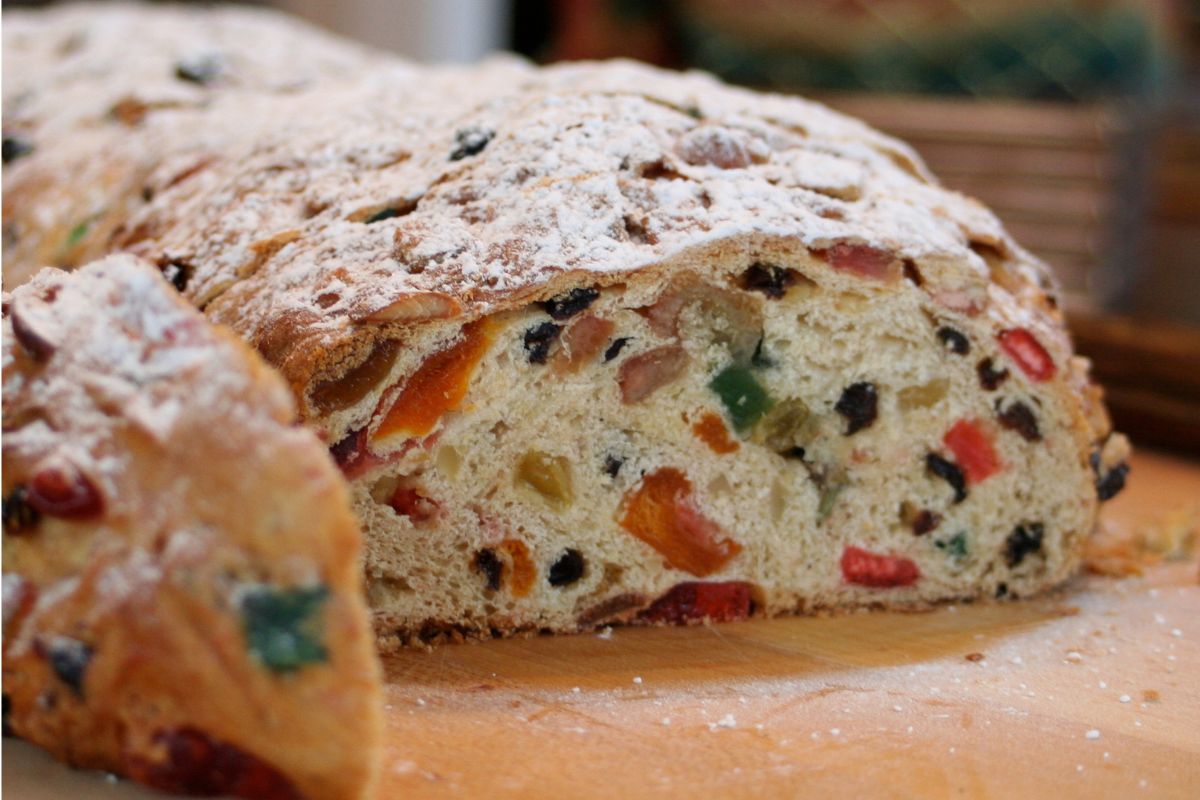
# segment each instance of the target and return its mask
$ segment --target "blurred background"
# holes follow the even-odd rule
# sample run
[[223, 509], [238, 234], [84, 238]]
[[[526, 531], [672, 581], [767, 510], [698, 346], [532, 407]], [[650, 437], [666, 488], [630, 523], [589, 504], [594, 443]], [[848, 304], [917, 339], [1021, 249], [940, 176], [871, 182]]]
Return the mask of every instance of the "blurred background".
[[1200, 0], [544, 0], [271, 0], [271, 4], [354, 38], [424, 61], [472, 61], [498, 50], [513, 50], [539, 62], [622, 56], [672, 67], [706, 69], [734, 83], [815, 97], [910, 142], [946, 184], [987, 202], [1021, 243], [1051, 264], [1059, 278], [1079, 350], [1092, 358], [1119, 424], [1141, 441], [1200, 453]]

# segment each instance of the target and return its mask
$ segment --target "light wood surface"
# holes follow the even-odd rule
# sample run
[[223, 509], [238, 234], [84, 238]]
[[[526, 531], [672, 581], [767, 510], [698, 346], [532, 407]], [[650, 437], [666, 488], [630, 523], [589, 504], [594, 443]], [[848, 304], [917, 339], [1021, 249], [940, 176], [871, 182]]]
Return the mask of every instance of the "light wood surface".
[[[389, 660], [387, 749], [380, 798], [635, 797], [1039, 797], [1068, 798], [1195, 797], [1200, 783], [1200, 590], [1195, 561], [1162, 565], [1135, 579], [1082, 578], [1054, 596], [1027, 602], [950, 607], [923, 614], [858, 614], [834, 618], [783, 619], [684, 629], [618, 629], [599, 636], [520, 639], [407, 652]], [[1107, 525], [1146, 526], [1180, 506], [1200, 504], [1200, 465], [1142, 453], [1135, 460], [1130, 489], [1105, 509]], [[5, 740], [3, 788], [7, 799], [151, 797], [137, 788], [61, 767], [21, 742]]]

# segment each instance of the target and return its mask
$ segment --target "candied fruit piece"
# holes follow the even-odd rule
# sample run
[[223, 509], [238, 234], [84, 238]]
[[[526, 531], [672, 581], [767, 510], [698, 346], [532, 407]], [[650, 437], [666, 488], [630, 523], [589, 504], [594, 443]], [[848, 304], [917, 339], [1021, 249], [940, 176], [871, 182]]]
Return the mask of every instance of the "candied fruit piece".
[[556, 373], [562, 374], [575, 372], [590, 361], [598, 354], [610, 337], [615, 327], [614, 323], [589, 313], [579, 317], [566, 328], [561, 337], [563, 346], [555, 355], [552, 361], [552, 366]]
[[677, 624], [703, 620], [718, 622], [742, 620], [750, 616], [753, 610], [753, 592], [750, 584], [738, 581], [722, 582], [689, 582], [677, 584], [639, 615], [640, 620], [658, 623]]
[[499, 546], [509, 555], [510, 565], [508, 580], [508, 589], [513, 596], [518, 598], [527, 596], [531, 590], [536, 579], [537, 571], [526, 544], [518, 539], [505, 539]]
[[953, 452], [957, 463], [965, 475], [967, 485], [979, 483], [1002, 469], [1002, 463], [994, 448], [991, 436], [977, 419], [961, 419], [948, 430], [943, 439], [944, 445]]
[[901, 261], [891, 252], [859, 244], [839, 243], [817, 253], [835, 269], [850, 272], [860, 277], [887, 282], [893, 282], [899, 279], [902, 273]]
[[1044, 535], [1044, 525], [1040, 523], [1018, 524], [1005, 540], [1005, 555], [1006, 563], [1009, 568], [1014, 568], [1022, 563], [1028, 555], [1042, 552]]
[[949, 382], [941, 378], [935, 378], [923, 384], [905, 387], [897, 392], [897, 399], [899, 407], [903, 410], [909, 410], [932, 407], [942, 400], [947, 394], [949, 387]]
[[736, 364], [725, 368], [713, 378], [709, 385], [721, 400], [737, 432], [742, 433], [755, 424], [772, 405], [771, 399], [750, 369]]
[[858, 382], [846, 387], [835, 406], [835, 410], [847, 420], [846, 436], [851, 435], [863, 429], [871, 426], [876, 420], [878, 399], [877, 390], [874, 384], [869, 382]]
[[642, 401], [659, 389], [680, 377], [686, 368], [688, 357], [685, 349], [677, 345], [665, 345], [628, 358], [618, 367], [618, 380], [623, 404], [633, 404]]
[[625, 529], [663, 555], [671, 567], [688, 572], [698, 577], [704, 577], [720, 569], [741, 551], [741, 545], [725, 536], [717, 524], [703, 515], [694, 505], [692, 484], [679, 469], [664, 467], [644, 476], [642, 482], [626, 496], [620, 523]]
[[550, 504], [561, 509], [570, 504], [573, 500], [572, 479], [569, 459], [559, 456], [552, 456], [542, 452], [534, 451], [525, 454], [518, 465], [516, 476], [518, 482], [531, 488]]
[[934, 541], [935, 546], [940, 550], [944, 552], [956, 561], [961, 561], [966, 558], [968, 551], [967, 537], [966, 532], [960, 532], [948, 538]]
[[80, 519], [94, 517], [103, 513], [104, 507], [103, 497], [92, 481], [72, 466], [61, 464], [42, 467], [34, 475], [28, 486], [26, 498], [31, 506], [42, 515], [70, 519]]
[[920, 579], [920, 570], [913, 561], [903, 557], [877, 554], [858, 547], [848, 546], [844, 550], [840, 563], [843, 578], [848, 583], [873, 588], [893, 588], [911, 586]]
[[737, 451], [741, 445], [730, 437], [724, 422], [718, 413], [706, 412], [692, 425], [692, 432], [708, 446], [716, 454], [727, 454]]
[[414, 487], [398, 485], [388, 500], [388, 505], [398, 514], [408, 517], [415, 525], [421, 525], [435, 519], [440, 513], [440, 506], [437, 502], [422, 494]]
[[808, 423], [811, 417], [809, 407], [800, 398], [789, 398], [776, 403], [764, 414], [756, 428], [755, 438], [767, 447], [777, 453], [789, 456], [797, 455], [797, 450], [802, 455], [809, 428]]
[[310, 394], [310, 401], [316, 410], [325, 415], [348, 408], [362, 401], [390, 372], [400, 351], [399, 340], [389, 339], [377, 344], [364, 361], [337, 378], [319, 382]]
[[1043, 382], [1053, 378], [1056, 373], [1056, 365], [1047, 351], [1029, 331], [1024, 329], [1009, 329], [1001, 332], [997, 338], [1002, 349], [1021, 369], [1034, 382]]
[[257, 800], [299, 800], [302, 796], [292, 783], [273, 766], [231, 744], [214, 739], [192, 726], [157, 731], [153, 738], [156, 749], [162, 751], [162, 758], [150, 759], [132, 752], [125, 755], [125, 769], [132, 779], [156, 789], [175, 794], [253, 798]]
[[329, 658], [323, 641], [322, 612], [329, 595], [329, 587], [319, 584], [314, 586], [289, 588], [263, 585], [250, 588], [242, 596], [240, 606], [247, 649], [254, 658], [273, 672], [290, 673], [308, 664], [323, 663]]
[[433, 430], [444, 414], [458, 408], [466, 394], [477, 366], [490, 346], [495, 336], [494, 324], [486, 317], [464, 326], [461, 339], [454, 344], [428, 357], [407, 380], [383, 417], [382, 421], [371, 436], [372, 443], [394, 438], [412, 438], [424, 436]]
[[548, 574], [548, 581], [551, 586], [558, 587], [566, 586], [575, 583], [583, 576], [585, 568], [585, 561], [581, 553], [577, 549], [569, 548], [551, 565]]

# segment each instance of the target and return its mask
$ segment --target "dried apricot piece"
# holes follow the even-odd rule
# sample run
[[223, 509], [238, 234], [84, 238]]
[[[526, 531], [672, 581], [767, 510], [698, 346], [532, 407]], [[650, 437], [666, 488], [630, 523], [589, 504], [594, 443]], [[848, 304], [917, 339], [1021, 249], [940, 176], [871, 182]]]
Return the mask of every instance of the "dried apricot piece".
[[642, 482], [626, 496], [620, 523], [625, 529], [663, 555], [671, 567], [688, 572], [698, 577], [704, 577], [722, 568], [743, 549], [741, 545], [725, 536], [720, 527], [695, 507], [692, 485], [684, 473], [674, 467], [664, 467], [644, 476]]
[[506, 539], [499, 545], [510, 557], [510, 567], [508, 581], [508, 587], [511, 594], [515, 597], [524, 597], [530, 592], [536, 579], [537, 569], [529, 553], [529, 549], [525, 543], [516, 539]]
[[561, 336], [562, 347], [556, 352], [551, 360], [551, 366], [557, 374], [566, 374], [576, 372], [583, 366], [590, 361], [604, 348], [615, 328], [612, 321], [588, 313], [580, 316], [565, 329]]
[[408, 379], [384, 415], [382, 421], [371, 436], [372, 443], [394, 438], [414, 438], [423, 436], [431, 432], [444, 414], [457, 408], [465, 396], [476, 368], [495, 337], [495, 326], [489, 318], [482, 318], [464, 326], [461, 339], [449, 347], [434, 354], [425, 360]]

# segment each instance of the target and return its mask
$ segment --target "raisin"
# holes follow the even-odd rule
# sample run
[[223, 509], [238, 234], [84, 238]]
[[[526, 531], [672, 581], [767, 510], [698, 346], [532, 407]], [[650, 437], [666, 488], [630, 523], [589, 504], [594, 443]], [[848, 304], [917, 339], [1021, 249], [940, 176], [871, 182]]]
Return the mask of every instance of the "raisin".
[[330, 452], [336, 463], [344, 471], [353, 466], [363, 454], [367, 430], [363, 428], [348, 432], [345, 437], [330, 447]]
[[551, 586], [558, 587], [569, 585], [579, 580], [584, 573], [585, 563], [583, 556], [577, 549], [567, 549], [550, 567], [548, 575], [548, 581]]
[[1022, 401], [1015, 401], [1006, 408], [1002, 408], [997, 400], [997, 415], [1001, 425], [1005, 428], [1016, 432], [1029, 442], [1037, 442], [1042, 440], [1036, 416], [1031, 408]]
[[749, 617], [754, 611], [752, 587], [747, 583], [735, 581], [722, 582], [687, 582], [676, 585], [639, 615], [639, 619], [651, 622], [677, 624], [703, 620], [722, 622], [740, 620]]
[[0, 720], [2, 720], [2, 735], [7, 738], [16, 736], [11, 726], [11, 720], [12, 702], [9, 693], [4, 693], [0, 698], [2, 701], [2, 716], [0, 716]]
[[455, 148], [450, 152], [449, 161], [457, 161], [470, 156], [476, 155], [484, 150], [495, 135], [493, 131], [474, 127], [459, 130], [455, 134]]
[[1007, 567], [1013, 568], [1021, 564], [1029, 554], [1041, 552], [1044, 538], [1044, 525], [1039, 523], [1017, 525], [1005, 540], [1005, 556]]
[[17, 485], [3, 501], [2, 506], [3, 529], [5, 534], [19, 534], [26, 531], [38, 523], [41, 515], [28, 501], [28, 489], [23, 485]]
[[1006, 582], [1001, 582], [996, 587], [994, 595], [995, 599], [1000, 599], [1008, 595], [1009, 591]]
[[43, 515], [71, 519], [87, 518], [100, 515], [104, 509], [103, 498], [91, 480], [72, 467], [64, 466], [48, 466], [36, 472], [29, 484], [27, 498], [29, 503]]
[[240, 603], [243, 627], [249, 653], [272, 672], [289, 673], [309, 664], [328, 661], [328, 652], [323, 642], [322, 611], [329, 594], [328, 586], [319, 584], [307, 587], [284, 588], [272, 586], [256, 586], [245, 592]]
[[937, 334], [938, 338], [948, 350], [958, 355], [967, 355], [970, 351], [970, 343], [967, 337], [960, 332], [948, 326], [944, 326], [938, 329]]
[[600, 294], [598, 289], [592, 288], [575, 288], [564, 294], [539, 303], [539, 307], [546, 311], [555, 321], [563, 321], [579, 313], [589, 307]]
[[743, 290], [760, 292], [770, 299], [778, 299], [783, 297], [789, 288], [797, 283], [800, 274], [795, 271], [770, 264], [755, 263], [743, 272], [739, 280], [739, 285]]
[[21, 306], [14, 301], [10, 307], [10, 315], [13, 333], [15, 339], [34, 361], [45, 362], [54, 354], [56, 347], [47, 337], [37, 330], [30, 320], [21, 312]]
[[164, 757], [152, 759], [134, 755], [126, 756], [125, 768], [133, 779], [152, 787], [169, 793], [208, 796], [232, 796], [262, 800], [301, 800], [302, 796], [292, 783], [272, 765], [232, 745], [212, 738], [196, 728], [185, 727], [155, 732], [154, 744]]
[[955, 494], [953, 503], [957, 504], [966, 499], [967, 495], [965, 476], [958, 466], [952, 462], [934, 453], [926, 455], [926, 467], [929, 472], [946, 481], [954, 490]]
[[35, 147], [27, 140], [17, 136], [11, 135], [4, 135], [2, 141], [2, 163], [7, 164], [31, 153]]
[[93, 648], [86, 644], [75, 639], [59, 635], [47, 644], [39, 640], [37, 644], [38, 652], [48, 660], [50, 666], [56, 677], [69, 687], [77, 697], [83, 698], [83, 687], [87, 670], [94, 653]]
[[847, 428], [844, 435], [851, 435], [862, 429], [869, 427], [874, 423], [877, 417], [877, 390], [873, 383], [866, 382], [859, 382], [846, 387], [835, 406], [835, 410], [847, 420]]
[[733, 365], [724, 369], [713, 378], [709, 385], [722, 401], [735, 429], [739, 432], [743, 432], [755, 424], [772, 406], [772, 400], [753, 374], [748, 368]]
[[986, 391], [994, 391], [1009, 375], [1008, 369], [1001, 369], [997, 370], [994, 366], [993, 358], [985, 358], [978, 363], [977, 368], [977, 373], [981, 384]]
[[611, 455], [606, 455], [604, 462], [604, 472], [613, 478], [616, 478], [625, 462], [621, 458]]
[[399, 209], [391, 207], [386, 207], [369, 215], [363, 220], [364, 224], [371, 224], [393, 218], [399, 217], [400, 213]]
[[562, 327], [552, 322], [545, 322], [526, 329], [523, 339], [528, 361], [533, 364], [545, 364], [551, 348], [557, 339]]
[[1129, 468], [1128, 463], [1122, 462], [1110, 470], [1096, 481], [1097, 494], [1100, 501], [1106, 501], [1114, 497], [1124, 488]]
[[496, 590], [500, 589], [503, 570], [503, 563], [492, 549], [485, 548], [477, 552], [473, 560], [474, 569], [484, 574], [486, 581], [486, 587], [491, 590]]
[[608, 362], [617, 357], [626, 344], [630, 341], [630, 337], [621, 337], [614, 340], [604, 352], [604, 361]]
[[182, 59], [175, 65], [174, 74], [177, 79], [201, 85], [205, 85], [216, 79], [222, 71], [222, 62], [216, 55], [203, 55]]
[[913, 533], [919, 536], [930, 532], [938, 527], [943, 519], [941, 515], [929, 509], [920, 509], [907, 501], [901, 504], [900, 513], [901, 520], [912, 529]]
[[162, 273], [164, 277], [177, 291], [182, 292], [186, 289], [187, 284], [191, 277], [193, 270], [192, 265], [177, 261], [169, 261], [162, 269]]

